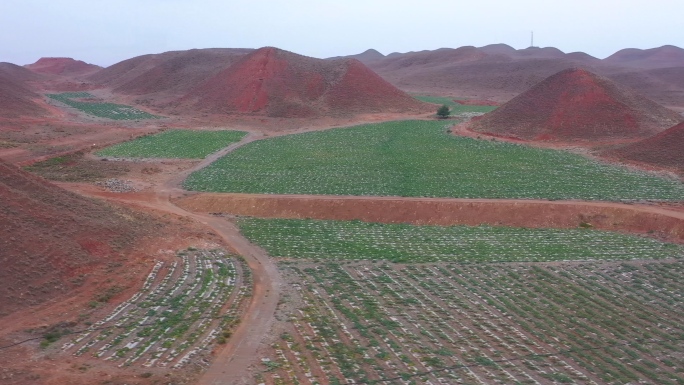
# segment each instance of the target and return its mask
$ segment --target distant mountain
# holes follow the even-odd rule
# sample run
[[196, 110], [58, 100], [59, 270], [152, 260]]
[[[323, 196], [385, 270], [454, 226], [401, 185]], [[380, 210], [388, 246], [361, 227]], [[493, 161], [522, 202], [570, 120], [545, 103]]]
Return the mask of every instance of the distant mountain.
[[554, 59], [558, 59], [565, 58], [566, 54], [562, 51], [556, 48], [552, 47], [530, 47], [518, 50], [511, 56], [516, 56], [522, 58]]
[[472, 46], [466, 46], [455, 49], [449, 48], [442, 48], [432, 51], [427, 51], [413, 52], [387, 57], [380, 61], [374, 61], [368, 65], [379, 71], [387, 71], [400, 70], [405, 68], [426, 67], [435, 67], [443, 65], [450, 65], [458, 63], [466, 63], [476, 61], [487, 57], [487, 54]]
[[580, 139], [601, 140], [645, 138], [682, 121], [682, 117], [673, 111], [665, 108], [627, 88], [616, 84], [610, 80], [592, 73], [584, 69], [572, 68], [557, 73], [472, 123], [472, 130], [528, 140], [563, 140]]
[[[477, 48], [468, 46], [455, 49], [443, 48], [438, 50], [388, 54], [384, 59], [368, 62], [369, 66], [381, 76], [399, 88], [413, 93], [457, 95], [474, 98], [490, 98], [504, 101], [526, 90], [546, 78], [562, 70], [577, 67], [582, 67], [623, 84], [633, 87], [661, 103], [672, 105], [684, 105], [684, 87], [676, 76], [677, 70], [672, 70], [668, 73], [657, 74], [651, 71], [666, 69], [660, 67], [684, 68], [684, 61], [679, 59], [682, 49], [670, 46], [649, 50], [624, 50], [603, 61], [583, 52], [564, 53], [553, 47], [516, 49], [504, 44], [494, 44]], [[664, 87], [662, 82], [668, 77], [673, 81]], [[650, 73], [642, 75], [645, 70]]]
[[365, 64], [371, 62], [384, 59], [386, 56], [374, 49], [369, 49], [361, 53], [353, 55], [332, 57], [326, 60], [349, 59], [356, 59], [360, 61]]
[[70, 58], [48, 57], [50, 58], [40, 58], [37, 62], [24, 66], [34, 72], [46, 74], [69, 75], [81, 75], [91, 73], [102, 69], [102, 67]]
[[621, 50], [603, 60], [604, 63], [616, 66], [633, 67], [650, 69], [655, 68], [680, 67], [684, 67], [684, 49], [670, 45], [666, 45], [661, 47], [643, 50], [631, 48]]
[[512, 56], [516, 54], [516, 49], [508, 45], [504, 44], [492, 44], [485, 46], [477, 48], [483, 52], [487, 54], [494, 55], [508, 55]]
[[649, 69], [641, 69], [635, 68], [624, 71], [616, 72], [608, 75], [612, 80], [637, 90], [657, 102], [663, 105], [677, 105], [684, 106], [684, 66], [678, 67], [659, 68]]
[[[368, 65], [381, 76], [399, 88], [409, 92], [431, 94], [448, 94], [480, 99], [507, 100], [525, 90], [549, 76], [562, 70], [585, 64], [569, 59], [520, 58], [502, 54], [487, 54], [476, 48], [468, 47], [464, 50], [458, 49], [447, 52], [431, 52], [397, 55]], [[462, 57], [457, 57], [456, 53], [464, 53]]]
[[[504, 44], [493, 44], [478, 48], [470, 46], [383, 55], [372, 48], [360, 54], [325, 60], [331, 62], [352, 58], [366, 64], [371, 70], [396, 87], [407, 92], [426, 94], [439, 94], [500, 101], [508, 100], [563, 69], [581, 67], [624, 85], [635, 88], [657, 102], [668, 105], [684, 105], [684, 86], [679, 75], [683, 66], [667, 68], [653, 67], [655, 63], [675, 63], [680, 48], [669, 46], [651, 50], [639, 50], [639, 56], [624, 50], [603, 61], [581, 52], [564, 53], [553, 47], [516, 49]], [[126, 60], [92, 74], [86, 79], [121, 94], [135, 97], [136, 102], [163, 109], [169, 106], [187, 106], [188, 97], [201, 98], [198, 94], [189, 94], [255, 51], [251, 49], [201, 49], [140, 56]], [[636, 65], [648, 65], [652, 67], [641, 68]], [[295, 109], [286, 109], [291, 114]], [[220, 108], [226, 110], [229, 106]]]

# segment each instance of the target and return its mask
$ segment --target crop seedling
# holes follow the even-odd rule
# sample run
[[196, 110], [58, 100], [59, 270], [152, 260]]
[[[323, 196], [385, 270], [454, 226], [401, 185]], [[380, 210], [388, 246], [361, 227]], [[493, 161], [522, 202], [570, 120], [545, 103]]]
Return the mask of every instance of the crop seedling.
[[246, 193], [427, 197], [545, 199], [573, 199], [619, 201], [659, 200], [666, 201], [680, 201], [684, 199], [684, 184], [677, 180], [606, 164], [564, 151], [534, 148], [523, 145], [458, 137], [447, 134], [442, 121], [400, 121], [290, 135], [257, 141], [237, 149], [205, 168], [191, 174], [184, 183], [186, 189], [200, 191]]
[[[620, 265], [609, 262], [527, 263], [484, 263], [474, 264], [442, 263], [376, 264], [363, 260], [350, 263], [299, 261], [280, 262], [284, 277], [295, 289], [303, 304], [290, 317], [289, 331], [273, 345], [260, 375], [270, 383], [372, 383], [376, 380], [403, 378], [422, 383], [491, 383], [494, 378], [499, 383], [640, 383], [677, 384], [684, 381], [682, 373], [671, 369], [684, 366], [682, 335], [684, 328], [678, 310], [684, 305], [678, 278], [684, 271], [684, 262], [676, 260], [626, 262]], [[633, 286], [633, 267], [647, 285]], [[294, 341], [307, 341], [302, 346]]]
[[95, 96], [87, 92], [69, 92], [57, 94], [47, 94], [46, 96], [52, 99], [74, 108], [87, 114], [92, 116], [116, 120], [132, 120], [157, 119], [162, 117], [153, 115], [130, 106], [104, 102], [94, 101], [84, 101], [81, 99], [95, 99]]
[[648, 238], [612, 232], [587, 229], [539, 229], [481, 226], [418, 226], [402, 224], [384, 224], [355, 221], [339, 221], [241, 218], [238, 223], [244, 235], [267, 250], [271, 256], [289, 259], [305, 259], [338, 261], [355, 259], [389, 261], [400, 263], [415, 262], [538, 262], [589, 260], [619, 260], [681, 258], [684, 254], [684, 247]]
[[[138, 364], [145, 367], [160, 366], [182, 367], [196, 355], [209, 349], [213, 343], [224, 343], [229, 336], [232, 320], [238, 317], [245, 305], [245, 300], [251, 291], [250, 275], [246, 273], [246, 266], [237, 259], [227, 256], [221, 249], [211, 250], [187, 250], [172, 263], [157, 262], [138, 293], [118, 306], [105, 318], [93, 324], [85, 331], [63, 345], [62, 349], [78, 356], [88, 353], [95, 357], [119, 362], [121, 366]], [[229, 298], [228, 311], [221, 312]]]
[[97, 152], [96, 155], [105, 157], [138, 158], [174, 158], [201, 159], [212, 153], [233, 143], [240, 141], [247, 133], [239, 131], [210, 131], [188, 130], [170, 130], [158, 134], [140, 137], [135, 140], [114, 145]]

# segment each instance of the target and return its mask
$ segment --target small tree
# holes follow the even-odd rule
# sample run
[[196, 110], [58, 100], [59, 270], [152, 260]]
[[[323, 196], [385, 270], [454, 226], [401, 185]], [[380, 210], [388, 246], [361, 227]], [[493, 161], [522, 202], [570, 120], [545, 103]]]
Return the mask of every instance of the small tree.
[[447, 105], [443, 105], [437, 109], [437, 116], [441, 119], [445, 119], [449, 117], [450, 113], [450, 110], [448, 106]]

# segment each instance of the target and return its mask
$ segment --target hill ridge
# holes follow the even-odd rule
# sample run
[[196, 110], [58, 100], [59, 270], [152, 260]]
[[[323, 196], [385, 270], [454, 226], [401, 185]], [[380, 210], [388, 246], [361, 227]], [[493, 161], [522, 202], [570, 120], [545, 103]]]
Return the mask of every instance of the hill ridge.
[[613, 150], [605, 151], [604, 155], [615, 157], [622, 159], [640, 162], [663, 167], [673, 167], [684, 171], [684, 157], [682, 157], [682, 149], [684, 149], [684, 121], [668, 129], [653, 136], [632, 144]]
[[25, 67], [32, 71], [37, 73], [59, 75], [80, 75], [89, 74], [102, 69], [102, 67], [71, 58], [65, 57], [42, 57], [34, 63], [26, 65]]
[[326, 114], [339, 116], [358, 113], [413, 110], [420, 111], [428, 107], [393, 86], [356, 59], [342, 59], [326, 60], [313, 58], [272, 47], [263, 47], [242, 57], [230, 66], [196, 87], [176, 102], [178, 107], [189, 109], [196, 109], [213, 113], [254, 113], [277, 117], [308, 117]]
[[681, 116], [630, 90], [580, 67], [574, 67], [559, 72], [549, 77], [490, 113], [473, 122], [471, 127], [477, 131], [516, 137], [528, 140], [547, 140], [589, 139], [596, 140], [627, 139], [645, 138], [682, 121]]

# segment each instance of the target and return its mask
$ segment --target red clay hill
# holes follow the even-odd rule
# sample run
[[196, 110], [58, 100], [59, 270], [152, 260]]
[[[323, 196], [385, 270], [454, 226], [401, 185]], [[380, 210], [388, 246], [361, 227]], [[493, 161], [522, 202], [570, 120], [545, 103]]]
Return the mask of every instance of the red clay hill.
[[24, 68], [10, 63], [0, 63], [0, 117], [9, 118], [17, 118], [23, 116], [41, 116], [48, 113], [37, 101], [41, 97], [37, 93], [33, 92], [27, 84], [31, 81], [39, 80], [39, 76]]
[[92, 73], [101, 69], [102, 67], [71, 58], [55, 57], [47, 57], [45, 58], [40, 58], [37, 62], [24, 66], [27, 68], [37, 73], [61, 75], [80, 75]]
[[121, 264], [121, 253], [130, 249], [133, 242], [140, 238], [160, 231], [159, 225], [146, 216], [123, 209], [119, 209], [76, 195], [4, 162], [0, 161], [0, 243], [0, 317], [22, 308], [42, 303], [72, 291], [84, 282], [94, 269], [111, 264]]
[[88, 80], [96, 84], [110, 88], [116, 93], [127, 95], [136, 95], [143, 99], [150, 99], [151, 104], [163, 104], [176, 99], [185, 95], [191, 90], [228, 67], [241, 57], [254, 50], [251, 49], [229, 48], [215, 48], [213, 49], [195, 49], [183, 51], [171, 51], [159, 54], [149, 54], [128, 59], [101, 70], [89, 76]]
[[308, 117], [328, 115], [341, 116], [363, 113], [388, 112], [423, 112], [432, 111], [433, 107], [418, 101], [390, 84], [359, 61], [354, 59], [338, 60], [325, 60], [312, 58], [271, 47], [265, 47], [246, 55], [230, 66], [194, 89], [178, 101], [178, 107], [218, 114], [244, 113], [265, 115], [275, 117]]
[[676, 168], [684, 172], [684, 123], [681, 123], [654, 136], [619, 149], [606, 152], [603, 154], [616, 158], [650, 164], [668, 168]]
[[612, 81], [583, 69], [571, 68], [555, 74], [491, 112], [472, 122], [471, 128], [476, 131], [529, 140], [571, 140], [575, 139], [598, 140], [632, 139], [645, 138], [660, 132], [683, 120], [680, 115], [655, 103], [631, 90], [613, 83]]
[[[457, 96], [478, 99], [492, 99], [500, 102], [507, 101], [561, 70], [577, 67], [582, 67], [621, 84], [635, 89], [661, 104], [684, 107], [684, 86], [680, 85], [682, 77], [678, 73], [684, 66], [684, 49], [672, 46], [667, 46], [645, 50], [626, 49], [602, 60], [581, 52], [564, 53], [554, 47], [517, 49], [504, 44], [494, 44], [482, 47], [441, 48], [437, 50], [401, 53], [391, 53], [382, 58], [376, 56], [372, 60], [364, 61], [370, 68], [392, 84], [405, 91], [428, 95]], [[674, 82], [664, 81], [674, 77]]]

